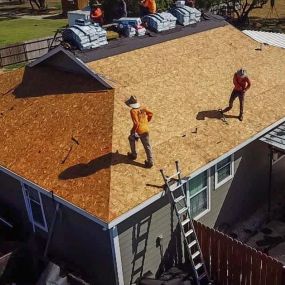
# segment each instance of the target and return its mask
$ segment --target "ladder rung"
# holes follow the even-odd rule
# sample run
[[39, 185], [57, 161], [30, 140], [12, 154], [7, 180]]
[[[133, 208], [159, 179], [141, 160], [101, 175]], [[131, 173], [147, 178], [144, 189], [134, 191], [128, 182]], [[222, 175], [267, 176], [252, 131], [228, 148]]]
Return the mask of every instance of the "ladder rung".
[[180, 209], [178, 212], [179, 216], [180, 215], [188, 210], [187, 207], [183, 207], [185, 208]]
[[190, 220], [191, 219], [187, 218], [185, 220], [181, 222], [182, 226], [184, 226], [190, 222]]
[[195, 240], [191, 242], [188, 246], [190, 248], [197, 244], [197, 241]]
[[187, 237], [193, 233], [194, 231], [191, 229], [185, 233], [185, 237]]
[[207, 277], [207, 273], [205, 272], [197, 278], [199, 279], [197, 280], [201, 280], [206, 277]]
[[169, 177], [165, 178], [169, 181], [174, 178], [181, 174], [181, 172], [179, 171], [177, 172], [171, 176], [167, 176]]
[[203, 265], [202, 263], [197, 263], [199, 264], [195, 265], [195, 269], [196, 271], [200, 269]]
[[177, 197], [179, 198], [174, 199], [174, 202], [177, 203], [185, 198], [185, 196], [183, 195], [181, 196]]
[[195, 259], [200, 253], [200, 251], [195, 252], [192, 256], [192, 259]]

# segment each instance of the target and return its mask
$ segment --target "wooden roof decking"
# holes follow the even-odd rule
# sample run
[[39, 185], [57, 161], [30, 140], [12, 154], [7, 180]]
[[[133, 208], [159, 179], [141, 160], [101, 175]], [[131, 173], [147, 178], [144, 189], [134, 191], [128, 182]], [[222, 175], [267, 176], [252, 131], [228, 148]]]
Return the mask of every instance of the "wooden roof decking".
[[[22, 81], [22, 71], [16, 72], [14, 77], [5, 74], [0, 77], [0, 93], [7, 93], [0, 96], [0, 135], [5, 139], [0, 141], [0, 164], [27, 178], [103, 220], [108, 222], [138, 205], [162, 190], [162, 179], [158, 169], [163, 168], [172, 173], [174, 169], [174, 161], [179, 160], [184, 174], [188, 175], [213, 160], [245, 141], [268, 126], [285, 116], [285, 55], [284, 50], [272, 47], [266, 47], [261, 51], [256, 50], [258, 44], [230, 26], [226, 26], [93, 62], [87, 65], [110, 80], [115, 87], [115, 91], [101, 92], [92, 92], [92, 81], [80, 77], [42, 67], [38, 68], [37, 77], [26, 81], [14, 91], [10, 89]], [[132, 125], [128, 108], [124, 102], [131, 95], [136, 95], [142, 104], [147, 105], [154, 113], [154, 117], [150, 124], [151, 128], [150, 136], [154, 152], [155, 166], [151, 169], [144, 169], [143, 164], [145, 156], [142, 146], [138, 143], [138, 160], [134, 162], [128, 160], [125, 155], [129, 150], [128, 139], [129, 131]], [[232, 77], [234, 72], [242, 66], [246, 68], [252, 81], [252, 87], [246, 95], [244, 121], [240, 122], [234, 118], [229, 118], [229, 126], [218, 120], [216, 110], [227, 105], [232, 88]], [[72, 144], [72, 152], [66, 161], [62, 163]], [[231, 114], [238, 114], [238, 101]], [[34, 81], [38, 82], [37, 89], [34, 88]], [[71, 139], [73, 136], [79, 145]]]

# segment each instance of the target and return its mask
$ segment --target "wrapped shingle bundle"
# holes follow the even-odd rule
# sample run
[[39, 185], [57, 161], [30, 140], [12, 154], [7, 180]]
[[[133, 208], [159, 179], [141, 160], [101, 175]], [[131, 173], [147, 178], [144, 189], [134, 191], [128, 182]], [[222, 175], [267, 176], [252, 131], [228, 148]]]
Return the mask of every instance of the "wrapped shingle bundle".
[[81, 50], [100, 47], [100, 46], [108, 44], [107, 39], [107, 32], [101, 27], [97, 24], [86, 23], [83, 26], [81, 22], [80, 25], [75, 25], [71, 27], [64, 30], [63, 35], [63, 39], [76, 47]]
[[156, 32], [160, 32], [165, 31], [170, 29], [175, 28], [176, 22], [176, 16], [175, 18], [172, 14], [165, 12], [161, 13], [152, 14], [148, 15], [143, 18], [143, 21], [147, 23], [147, 27], [151, 30], [155, 31]]
[[137, 36], [141, 36], [145, 35], [146, 31], [146, 29], [141, 25], [142, 23], [141, 18], [135, 17], [124, 17], [115, 21], [117, 24], [118, 22], [118, 28], [125, 36], [130, 37], [137, 35]]
[[184, 26], [185, 26], [197, 23], [198, 22], [201, 20], [201, 12], [195, 8], [185, 6], [183, 7], [175, 7], [171, 9], [171, 13], [177, 18], [178, 23]]

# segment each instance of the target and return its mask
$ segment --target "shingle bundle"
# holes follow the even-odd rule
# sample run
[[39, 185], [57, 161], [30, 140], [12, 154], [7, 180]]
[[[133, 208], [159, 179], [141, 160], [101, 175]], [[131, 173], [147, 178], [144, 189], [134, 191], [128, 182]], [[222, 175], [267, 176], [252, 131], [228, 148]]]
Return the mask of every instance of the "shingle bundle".
[[170, 13], [166, 12], [162, 12], [162, 13], [151, 14], [146, 16], [143, 18], [143, 22], [146, 22], [149, 29], [154, 31], [156, 32], [160, 32], [168, 30], [175, 28], [177, 19]]
[[189, 24], [194, 24], [201, 21], [201, 12], [195, 8], [194, 8], [186, 6], [183, 7], [175, 7], [171, 9], [171, 13], [177, 18], [178, 23], [184, 26], [191, 25]]
[[134, 18], [128, 17], [124, 17], [115, 21], [118, 25], [118, 30], [126, 36], [128, 37], [132, 37], [136, 35], [139, 36], [144, 36], [146, 32], [146, 29], [141, 25], [142, 23], [141, 19], [137, 17], [132, 17]]
[[98, 24], [86, 23], [80, 23], [80, 25], [75, 25], [71, 27], [64, 30], [63, 35], [63, 39], [76, 47], [81, 50], [100, 47], [100, 46], [108, 44], [107, 39], [107, 32], [101, 27]]

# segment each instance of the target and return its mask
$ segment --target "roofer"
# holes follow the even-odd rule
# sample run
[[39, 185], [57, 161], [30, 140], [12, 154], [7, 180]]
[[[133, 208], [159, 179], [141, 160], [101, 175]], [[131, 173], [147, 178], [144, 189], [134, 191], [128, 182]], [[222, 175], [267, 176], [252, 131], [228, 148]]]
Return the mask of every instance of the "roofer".
[[140, 16], [142, 17], [147, 15], [150, 14], [156, 13], [156, 1], [154, 0], [142, 0], [139, 2], [140, 6]]
[[150, 168], [153, 166], [153, 159], [152, 150], [149, 139], [149, 121], [152, 119], [153, 113], [146, 108], [145, 107], [141, 107], [137, 100], [136, 96], [131, 96], [126, 102], [127, 105], [132, 108], [130, 111], [131, 117], [133, 122], [133, 126], [130, 133], [129, 140], [131, 152], [128, 153], [128, 157], [133, 160], [137, 159], [136, 144], [136, 140], [140, 139], [143, 145], [147, 158], [145, 162], [145, 167]]
[[239, 120], [242, 121], [243, 119], [244, 102], [244, 98], [246, 91], [250, 88], [251, 84], [251, 83], [248, 77], [245, 69], [242, 68], [235, 73], [233, 78], [234, 88], [231, 94], [229, 102], [229, 106], [225, 108], [225, 109], [221, 111], [223, 114], [227, 112], [232, 109], [234, 100], [238, 97], [240, 102], [240, 107]]
[[103, 24], [103, 20], [104, 16], [103, 10], [101, 8], [101, 3], [97, 1], [92, 5], [92, 7], [90, 13], [90, 17], [91, 21], [95, 23], [99, 23], [101, 25]]

